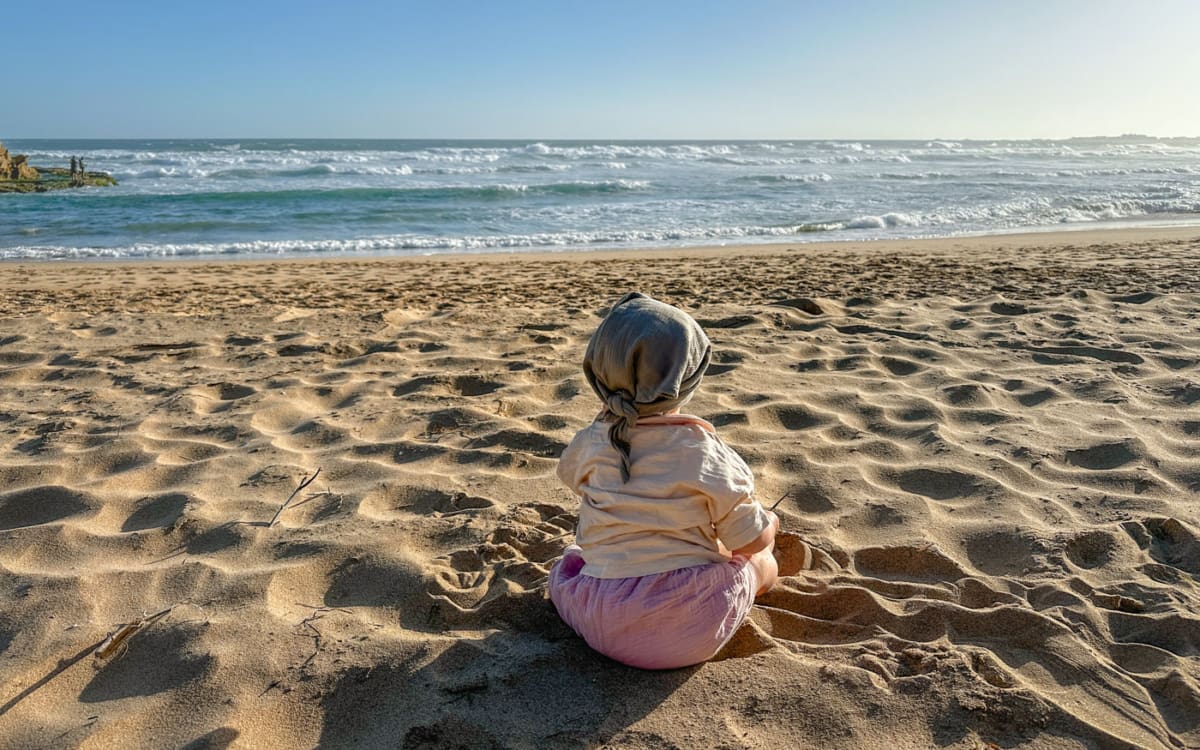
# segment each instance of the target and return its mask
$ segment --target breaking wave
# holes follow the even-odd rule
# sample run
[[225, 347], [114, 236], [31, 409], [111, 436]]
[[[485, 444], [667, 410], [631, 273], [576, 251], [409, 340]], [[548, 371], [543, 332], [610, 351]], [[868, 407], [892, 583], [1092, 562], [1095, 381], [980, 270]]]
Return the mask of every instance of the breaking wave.
[[934, 236], [1053, 227], [1153, 222], [1200, 224], [1200, 140], [1133, 137], [1012, 141], [929, 139], [910, 141], [399, 141], [365, 140], [12, 141], [6, 145], [36, 165], [64, 166], [72, 155], [85, 157], [89, 169], [113, 173], [121, 185], [40, 196], [5, 195], [0, 258], [397, 253], [599, 247]]

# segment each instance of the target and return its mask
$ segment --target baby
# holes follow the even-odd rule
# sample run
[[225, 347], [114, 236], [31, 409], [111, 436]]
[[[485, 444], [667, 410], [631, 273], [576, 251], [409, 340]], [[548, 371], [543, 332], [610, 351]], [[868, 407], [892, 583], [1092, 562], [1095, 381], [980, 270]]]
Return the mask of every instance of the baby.
[[712, 425], [700, 418], [678, 413], [697, 390], [711, 357], [710, 341], [696, 321], [679, 309], [632, 292], [619, 300], [591, 337], [583, 363], [585, 377], [605, 406], [595, 420], [576, 435], [561, 456], [557, 475], [582, 499], [575, 541], [551, 570], [548, 593], [561, 617], [597, 651], [625, 664], [650, 670], [681, 667], [709, 660], [732, 636], [748, 614], [756, 595], [773, 587], [779, 572], [772, 553], [780, 520], [753, 499], [753, 475], [744, 461], [718, 438]]

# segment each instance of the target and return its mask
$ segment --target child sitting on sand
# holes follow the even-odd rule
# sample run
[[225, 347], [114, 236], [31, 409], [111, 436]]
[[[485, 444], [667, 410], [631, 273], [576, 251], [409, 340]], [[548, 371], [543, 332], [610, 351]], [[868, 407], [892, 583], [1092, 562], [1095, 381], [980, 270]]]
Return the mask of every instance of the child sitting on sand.
[[773, 587], [779, 572], [772, 553], [780, 520], [753, 499], [753, 475], [744, 461], [718, 438], [711, 423], [679, 412], [695, 392], [710, 361], [710, 342], [698, 323], [683, 311], [635, 292], [618, 301], [591, 337], [584, 359], [584, 375], [605, 406], [595, 420], [576, 435], [561, 456], [557, 475], [582, 498], [575, 541], [551, 570], [548, 593], [561, 617], [594, 649], [624, 664], [649, 669], [678, 668], [708, 660], [726, 643], [746, 618], [756, 595]]

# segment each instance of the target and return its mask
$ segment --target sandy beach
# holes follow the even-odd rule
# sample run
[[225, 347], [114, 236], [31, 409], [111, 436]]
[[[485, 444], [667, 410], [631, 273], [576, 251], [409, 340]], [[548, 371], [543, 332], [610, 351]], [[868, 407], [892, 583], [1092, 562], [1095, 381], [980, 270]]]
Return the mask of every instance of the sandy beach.
[[[877, 242], [592, 253], [329, 260], [0, 264], [0, 748], [914, 748], [1197, 748], [1200, 737], [1200, 229], [1177, 228]], [[543, 593], [547, 570], [571, 540], [577, 501], [554, 477], [556, 456], [599, 406], [579, 371], [586, 340], [610, 303], [636, 289], [691, 311], [714, 341], [714, 361], [693, 405], [752, 466], [764, 504], [777, 502], [784, 528], [830, 553], [843, 570], [817, 574], [790, 569], [716, 660], [687, 670], [643, 673], [597, 656], [560, 621]]]

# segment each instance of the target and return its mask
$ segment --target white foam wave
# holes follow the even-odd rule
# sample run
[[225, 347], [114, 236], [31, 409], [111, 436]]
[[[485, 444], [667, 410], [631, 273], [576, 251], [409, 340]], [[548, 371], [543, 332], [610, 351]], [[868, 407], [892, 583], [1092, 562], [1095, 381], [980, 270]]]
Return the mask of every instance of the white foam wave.
[[218, 243], [139, 243], [110, 247], [73, 247], [29, 246], [0, 249], [0, 259], [144, 258], [214, 256], [265, 256], [318, 254], [325, 255], [478, 251], [559, 248], [563, 249], [595, 247], [650, 246], [715, 241], [790, 238], [841, 228], [837, 223], [779, 226], [728, 226], [650, 230], [551, 232], [523, 234], [454, 236], [418, 235], [395, 235], [350, 239], [300, 240], [266, 240]]
[[539, 142], [522, 148], [523, 153], [546, 157], [581, 160], [621, 161], [625, 159], [643, 159], [673, 161], [698, 161], [722, 157], [731, 158], [738, 154], [742, 147], [736, 144], [678, 144], [650, 145], [617, 143], [605, 144], [590, 144], [582, 146], [557, 146]]
[[907, 214], [897, 213], [889, 213], [879, 216], [862, 216], [843, 223], [843, 227], [847, 229], [880, 229], [917, 226], [921, 221]]
[[879, 162], [910, 163], [911, 159], [906, 153], [873, 151], [864, 153], [840, 154], [831, 159], [817, 160], [820, 163], [856, 164], [866, 162]]
[[311, 240], [307, 239], [267, 240], [202, 243], [138, 243], [109, 247], [19, 246], [0, 249], [0, 259], [145, 258], [159, 257], [408, 254], [534, 249], [580, 249], [608, 247], [689, 245], [730, 241], [809, 241], [836, 235], [839, 229], [866, 233], [867, 237], [906, 236], [937, 236], [965, 232], [992, 231], [1059, 224], [1128, 220], [1161, 212], [1168, 218], [1200, 214], [1200, 199], [1187, 204], [1163, 200], [1156, 203], [1131, 199], [1057, 206], [1046, 200], [1016, 201], [990, 206], [952, 209], [917, 215], [895, 212], [857, 217], [849, 220], [768, 226], [723, 226], [612, 230], [539, 232], [495, 235], [435, 235], [405, 234], [346, 239]]
[[827, 173], [820, 173], [796, 175], [787, 174], [778, 176], [784, 181], [793, 182], [830, 182], [833, 178]]
[[809, 183], [828, 182], [834, 179], [829, 173], [822, 172], [820, 173], [796, 174], [781, 174], [753, 175], [742, 179], [749, 181], [768, 183], [776, 182], [783, 183]]
[[405, 176], [411, 175], [415, 172], [412, 167], [406, 164], [402, 164], [395, 166], [375, 166], [352, 168], [333, 168], [330, 172], [334, 174], [357, 175], [372, 175]]
[[965, 178], [967, 175], [933, 171], [931, 172], [910, 172], [906, 173], [896, 172], [891, 172], [875, 173], [872, 177], [876, 179], [893, 180], [927, 180], [942, 179]]
[[[1175, 191], [1168, 188], [1157, 194], [1118, 195], [1096, 198], [1072, 197], [1034, 197], [978, 206], [950, 207], [915, 215], [892, 214], [905, 217], [913, 222], [910, 226], [965, 228], [975, 230], [1000, 229], [1125, 220], [1155, 216], [1176, 217], [1200, 215], [1200, 193]], [[862, 228], [881, 228], [876, 217], [863, 217], [851, 223], [862, 221]], [[885, 226], [907, 226], [903, 222], [890, 225], [884, 219]]]
[[[36, 239], [10, 232], [7, 243], [54, 247], [76, 244], [73, 224], [91, 223], [91, 206], [105, 205], [105, 217], [118, 216], [114, 235], [131, 226], [129, 242], [187, 215], [170, 237], [200, 240], [226, 236], [228, 252], [273, 253], [248, 243], [270, 232], [316, 237], [365, 225], [396, 239], [320, 245], [316, 252], [360, 252], [393, 252], [490, 247], [696, 243], [761, 237], [836, 236], [864, 238], [1013, 230], [1025, 227], [1200, 217], [1200, 139], [1155, 142], [1065, 141], [938, 141], [903, 142], [829, 141], [818, 142], [723, 143], [613, 142], [362, 143], [362, 148], [329, 142], [151, 143], [77, 150], [49, 141], [40, 149], [20, 149], [36, 164], [65, 166], [69, 156], [83, 154], [90, 168], [111, 172], [122, 182], [119, 188], [64, 194], [42, 205], [62, 204], [63, 220], [23, 212], [19, 200], [4, 218], [15, 226], [43, 226]], [[232, 206], [257, 224], [252, 235], [235, 223], [202, 232], [187, 229]], [[421, 209], [379, 210], [393, 194], [401, 201], [411, 189]], [[502, 226], [512, 231], [510, 239], [476, 236], [479, 226]], [[318, 217], [344, 213], [357, 219], [335, 229]], [[417, 225], [429, 236], [402, 234]], [[164, 245], [188, 253], [192, 245]], [[558, 232], [561, 227], [579, 227], [579, 233]]]
[[408, 176], [415, 172], [408, 164], [395, 165], [349, 166], [325, 162], [309, 163], [292, 160], [285, 163], [259, 164], [248, 162], [195, 165], [179, 164], [143, 168], [140, 164], [106, 170], [119, 180], [126, 179], [164, 178], [171, 179], [263, 179], [297, 177], [318, 177], [322, 175], [359, 176]]

